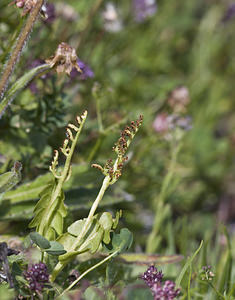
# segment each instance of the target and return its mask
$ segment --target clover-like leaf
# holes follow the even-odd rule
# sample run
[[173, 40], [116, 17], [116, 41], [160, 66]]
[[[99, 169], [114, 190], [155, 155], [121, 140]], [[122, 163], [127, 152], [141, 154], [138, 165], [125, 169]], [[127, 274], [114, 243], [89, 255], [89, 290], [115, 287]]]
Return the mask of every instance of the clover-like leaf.
[[119, 211], [116, 214], [116, 215], [115, 219], [112, 218], [112, 214], [108, 212], [100, 213], [102, 214], [97, 214], [96, 216], [101, 226], [103, 227], [104, 231], [104, 235], [103, 242], [106, 244], [108, 244], [110, 241], [111, 240], [110, 235], [111, 231], [117, 227], [119, 220], [120, 217], [122, 213], [123, 212]]
[[113, 233], [110, 245], [104, 246], [104, 249], [110, 253], [112, 253], [118, 251], [117, 254], [117, 255], [122, 252], [124, 252], [130, 248], [132, 244], [133, 240], [133, 236], [131, 232], [126, 228], [122, 228], [119, 234]]
[[59, 259], [62, 260], [66, 260], [71, 257], [85, 252], [88, 251], [91, 253], [95, 253], [101, 244], [103, 237], [104, 233], [104, 229], [103, 228], [96, 219], [97, 218], [93, 218], [92, 222], [88, 229], [86, 234], [82, 240], [82, 241], [79, 247], [74, 251], [70, 251], [70, 250], [75, 243], [77, 235], [78, 237], [80, 233], [81, 232], [86, 221], [86, 219], [76, 221], [72, 225], [68, 227], [68, 232], [60, 237], [58, 240], [64, 247], [67, 252], [66, 254], [61, 256]]
[[48, 249], [46, 249], [46, 251], [48, 254], [57, 256], [62, 255], [66, 253], [66, 249], [65, 251], [63, 245], [56, 241], [51, 241], [50, 244], [50, 248]]
[[29, 234], [31, 239], [36, 245], [42, 249], [46, 249], [50, 248], [50, 242], [45, 238], [43, 236], [36, 232], [32, 232]]
[[87, 219], [86, 218], [77, 221], [72, 224], [68, 227], [67, 232], [59, 237], [57, 241], [61, 243], [64, 247], [67, 252], [66, 254], [60, 256], [59, 260], [64, 262], [79, 254], [86, 252], [90, 252], [92, 254], [100, 250], [102, 246], [102, 242], [107, 244], [111, 241], [110, 234], [117, 225], [119, 218], [121, 214], [121, 211], [116, 213], [116, 216], [113, 220], [112, 214], [108, 212], [100, 213], [94, 216], [90, 225], [87, 231], [80, 244], [76, 249], [71, 251], [75, 247], [73, 247], [76, 243], [76, 239], [82, 231]]

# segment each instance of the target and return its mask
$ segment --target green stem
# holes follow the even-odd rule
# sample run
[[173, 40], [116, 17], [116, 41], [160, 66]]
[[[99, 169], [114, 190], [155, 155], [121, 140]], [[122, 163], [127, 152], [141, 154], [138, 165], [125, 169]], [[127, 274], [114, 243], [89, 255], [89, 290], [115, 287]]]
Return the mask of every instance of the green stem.
[[44, 253], [45, 252], [41, 251], [41, 262], [45, 261], [44, 260]]
[[[91, 208], [88, 216], [82, 230], [70, 250], [72, 252], [74, 251], [81, 245], [83, 237], [84, 237], [92, 221], [92, 219], [100, 201], [101, 201], [106, 190], [110, 184], [110, 178], [108, 174], [104, 179], [102, 186]], [[53, 282], [59, 273], [60, 273], [67, 263], [68, 262], [64, 263], [58, 262], [54, 269], [54, 270], [51, 277], [51, 281]]]
[[104, 129], [103, 125], [101, 112], [100, 105], [100, 97], [95, 97], [96, 103], [96, 107], [97, 115], [98, 125], [99, 133], [102, 133]]
[[98, 139], [97, 139], [95, 144], [90, 152], [87, 160], [89, 161], [87, 162], [91, 162], [99, 149], [102, 144], [104, 136], [103, 134], [99, 134]]
[[226, 299], [225, 296], [224, 296], [217, 290], [213, 284], [214, 283], [208, 282], [209, 284], [212, 288], [219, 298], [221, 298], [225, 300]]
[[[111, 179], [109, 175], [107, 175], [104, 179], [100, 190], [90, 210], [89, 214], [83, 227], [80, 233], [72, 247], [70, 249], [71, 252], [73, 252], [80, 247], [83, 241], [83, 239], [87, 232], [88, 231], [93, 219], [93, 217], [98, 206], [103, 197], [105, 192], [111, 183]], [[54, 269], [51, 278], [52, 283], [56, 278], [57, 276], [62, 270], [68, 262], [67, 261], [64, 263], [58, 262]], [[114, 164], [114, 174], [117, 170], [119, 159], [117, 158]]]
[[172, 151], [171, 159], [168, 172], [163, 181], [163, 182], [159, 196], [156, 198], [155, 202], [156, 208], [155, 217], [154, 219], [152, 231], [149, 236], [147, 242], [146, 252], [148, 253], [152, 253], [156, 251], [156, 245], [154, 242], [161, 226], [169, 212], [169, 208], [167, 208], [164, 204], [166, 200], [169, 186], [172, 181], [175, 172], [175, 168], [179, 151], [180, 151], [181, 146], [180, 142], [175, 148], [173, 146]]
[[118, 250], [116, 251], [104, 259], [87, 270], [76, 279], [69, 287], [60, 294], [57, 298], [59, 298], [65, 294], [67, 292], [75, 285], [86, 275], [93, 270], [109, 260], [113, 257], [117, 255], [116, 254], [120, 251]]
[[8, 60], [0, 80], [0, 99], [3, 98], [5, 90], [6, 90], [10, 76], [11, 76], [14, 70], [14, 68], [20, 56], [24, 46], [30, 34], [38, 16], [41, 10], [41, 8], [44, 2], [44, 0], [38, 0], [29, 15], [24, 27], [23, 28], [16, 42], [16, 44], [12, 52], [10, 53], [9, 60]]
[[171, 159], [168, 172], [164, 179], [160, 193], [159, 197], [156, 198], [155, 203], [162, 202], [164, 203], [166, 199], [168, 188], [171, 182], [174, 175], [178, 154], [180, 150], [181, 146], [180, 142], [174, 149], [174, 146], [173, 146]]

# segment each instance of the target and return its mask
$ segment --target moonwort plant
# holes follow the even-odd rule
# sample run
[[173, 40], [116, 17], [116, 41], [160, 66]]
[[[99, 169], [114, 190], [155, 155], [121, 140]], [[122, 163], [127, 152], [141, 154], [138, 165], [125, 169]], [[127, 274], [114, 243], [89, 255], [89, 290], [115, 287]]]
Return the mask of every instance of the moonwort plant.
[[[69, 124], [67, 130], [67, 137], [64, 142], [61, 151], [66, 158], [64, 166], [61, 172], [57, 169], [59, 152], [55, 150], [55, 155], [50, 168], [54, 178], [42, 192], [40, 196], [41, 197], [34, 209], [34, 217], [29, 226], [31, 228], [36, 228], [36, 232], [30, 234], [31, 238], [42, 251], [42, 261], [47, 260], [49, 254], [58, 255], [58, 262], [51, 275], [52, 283], [65, 266], [78, 255], [87, 252], [93, 253], [102, 250], [103, 245], [112, 243], [113, 249], [108, 253], [111, 254], [102, 261], [104, 262], [113, 257], [125, 249], [129, 248], [132, 240], [132, 234], [126, 229], [122, 229], [120, 236], [114, 234], [111, 241], [110, 233], [116, 228], [121, 213], [118, 211], [114, 220], [112, 216], [109, 212], [94, 214], [108, 187], [116, 182], [121, 175], [123, 166], [127, 158], [125, 154], [131, 142], [138, 130], [142, 122], [142, 116], [135, 122], [132, 122], [130, 126], [127, 126], [121, 134], [121, 136], [113, 148], [117, 156], [115, 162], [108, 160], [104, 167], [93, 163], [93, 167], [101, 171], [105, 176], [100, 190], [91, 208], [87, 218], [75, 222], [68, 227], [64, 234], [63, 223], [67, 213], [67, 209], [64, 203], [63, 183], [68, 180], [71, 173], [71, 159], [79, 136], [87, 116], [87, 112], [84, 112], [77, 120], [78, 126], [73, 124]], [[83, 276], [79, 276], [80, 280]]]
[[[28, 227], [36, 229], [29, 234], [31, 241], [41, 250], [41, 261], [37, 264], [31, 266], [22, 274], [26, 280], [22, 289], [27, 290], [27, 285], [33, 297], [42, 293], [44, 288], [55, 281], [57, 277], [67, 264], [73, 260], [81, 254], [88, 253], [91, 255], [99, 252], [106, 253], [106, 257], [86, 270], [59, 295], [61, 297], [82, 279], [88, 273], [130, 247], [133, 239], [131, 232], [126, 228], [121, 229], [119, 235], [114, 232], [121, 216], [121, 211], [117, 212], [115, 217], [109, 212], [95, 213], [107, 189], [117, 181], [121, 175], [124, 164], [127, 159], [126, 152], [130, 144], [142, 123], [142, 115], [137, 121], [133, 122], [122, 131], [120, 137], [113, 148], [116, 155], [116, 161], [109, 159], [103, 167], [97, 164], [91, 166], [102, 172], [104, 179], [102, 185], [98, 194], [92, 205], [87, 218], [75, 221], [66, 230], [64, 227], [64, 220], [67, 215], [67, 208], [64, 202], [65, 197], [63, 190], [64, 183], [69, 180], [72, 171], [71, 160], [79, 137], [87, 116], [86, 110], [80, 117], [77, 117], [77, 125], [69, 123], [66, 132], [67, 137], [64, 141], [60, 151], [65, 157], [65, 162], [63, 167], [58, 167], [59, 163], [59, 151], [55, 150], [54, 158], [49, 168], [53, 178], [40, 194], [40, 199], [37, 203], [34, 209], [34, 216]], [[16, 162], [11, 172], [1, 175], [1, 192], [4, 192], [11, 188], [19, 181], [20, 177], [21, 164]], [[53, 261], [52, 256], [57, 257], [55, 266], [49, 277], [49, 271], [46, 264], [52, 265]], [[13, 288], [12, 278], [10, 283]]]

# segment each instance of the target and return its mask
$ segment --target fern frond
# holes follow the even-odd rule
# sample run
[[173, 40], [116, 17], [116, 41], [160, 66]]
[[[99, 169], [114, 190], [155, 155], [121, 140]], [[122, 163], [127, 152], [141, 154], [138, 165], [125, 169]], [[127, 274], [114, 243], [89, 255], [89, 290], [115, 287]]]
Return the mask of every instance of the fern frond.
[[[68, 180], [71, 174], [71, 161], [73, 153], [81, 131], [85, 122], [87, 115], [86, 111], [80, 116], [82, 117], [77, 117], [78, 125], [69, 124], [67, 129], [68, 137], [64, 142], [62, 147], [60, 148], [61, 152], [65, 155], [66, 159], [62, 171], [58, 172], [57, 168], [58, 164], [59, 152], [56, 150], [50, 167], [49, 168], [52, 173], [54, 177], [53, 181], [49, 183], [47, 187], [42, 191], [40, 195], [40, 199], [36, 205], [34, 209], [34, 217], [29, 226], [31, 228], [36, 227], [36, 231], [43, 236], [50, 240], [55, 238], [56, 235], [61, 235], [63, 231], [63, 220], [67, 213], [67, 209], [64, 203], [64, 197], [63, 186], [64, 182]], [[74, 132], [73, 134], [72, 129]]]

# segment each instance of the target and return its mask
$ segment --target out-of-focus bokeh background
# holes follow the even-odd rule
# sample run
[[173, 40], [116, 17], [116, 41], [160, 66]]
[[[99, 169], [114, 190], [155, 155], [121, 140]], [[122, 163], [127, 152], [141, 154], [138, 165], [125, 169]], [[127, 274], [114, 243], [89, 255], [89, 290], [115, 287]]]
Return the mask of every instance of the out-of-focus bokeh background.
[[[32, 181], [40, 175], [46, 176], [53, 150], [62, 144], [66, 123], [87, 108], [89, 116], [74, 158], [73, 176], [66, 189], [66, 202], [71, 209], [70, 218], [86, 216], [88, 208], [92, 202], [102, 179], [96, 170], [89, 167], [92, 162], [101, 163], [113, 156], [112, 147], [122, 127], [130, 120], [136, 119], [141, 113], [144, 117], [144, 122], [128, 153], [129, 160], [120, 179], [104, 199], [103, 205], [111, 211], [123, 209], [122, 223], [133, 231], [134, 237], [133, 251], [189, 255], [195, 250], [201, 239], [208, 239], [213, 250], [213, 240], [221, 245], [226, 244], [220, 224], [226, 224], [233, 246], [235, 242], [235, 106], [234, 91], [235, 69], [235, 2], [227, 0], [205, 0], [149, 1], [148, 7], [141, 7], [141, 1], [122, 0], [116, 1], [89, 0], [83, 1], [70, 0], [66, 1], [51, 1], [48, 5], [48, 20], [40, 19], [37, 23], [13, 77], [15, 79], [53, 54], [60, 42], [65, 42], [76, 48], [79, 59], [86, 64], [82, 76], [75, 72], [69, 77], [65, 75], [59, 76], [53, 71], [42, 77], [37, 78], [19, 94], [0, 122], [0, 170], [5, 173], [16, 159], [23, 163], [22, 184]], [[38, 194], [21, 195], [19, 185], [15, 191], [9, 192], [0, 210], [1, 217], [0, 234], [25, 234], [28, 220], [32, 217], [32, 209]], [[0, 1], [0, 61], [4, 63], [6, 50], [14, 41], [19, 23], [19, 12], [5, 0]], [[153, 247], [147, 245], [152, 233], [156, 238]], [[154, 222], [156, 231], [155, 236], [152, 230]], [[101, 121], [97, 123], [97, 110]]]

